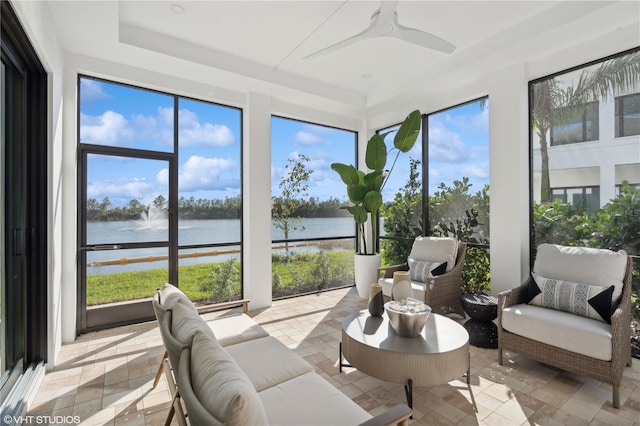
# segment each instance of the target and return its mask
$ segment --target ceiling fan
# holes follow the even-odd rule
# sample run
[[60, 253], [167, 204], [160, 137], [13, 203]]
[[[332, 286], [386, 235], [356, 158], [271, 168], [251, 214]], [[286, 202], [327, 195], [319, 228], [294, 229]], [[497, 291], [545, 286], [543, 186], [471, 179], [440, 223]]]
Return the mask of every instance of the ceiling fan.
[[381, 37], [391, 37], [395, 38], [430, 49], [437, 50], [446, 53], [452, 53], [456, 47], [447, 41], [430, 33], [415, 29], [403, 26], [398, 23], [396, 9], [398, 1], [380, 1], [380, 8], [373, 13], [369, 27], [357, 34], [353, 36], [308, 55], [304, 59], [315, 57], [334, 51], [366, 39]]

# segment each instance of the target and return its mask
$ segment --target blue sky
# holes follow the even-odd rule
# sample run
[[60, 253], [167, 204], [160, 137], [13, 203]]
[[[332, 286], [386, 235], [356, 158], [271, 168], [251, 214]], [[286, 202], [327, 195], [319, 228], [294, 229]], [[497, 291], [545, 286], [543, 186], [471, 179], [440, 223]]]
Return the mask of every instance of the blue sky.
[[[240, 192], [241, 130], [241, 111], [233, 108], [181, 98], [179, 106], [179, 196], [199, 198], [221, 198], [238, 196]], [[174, 107], [172, 96], [83, 78], [81, 82], [81, 141], [85, 143], [172, 152]], [[488, 128], [488, 103], [483, 110], [476, 102], [431, 115], [429, 121], [430, 149], [430, 193], [442, 182], [449, 184], [465, 175], [471, 179], [473, 192], [479, 191], [489, 178]], [[329, 168], [334, 161], [353, 164], [355, 160], [355, 133], [273, 116], [271, 121], [272, 163], [272, 196], [280, 193], [278, 186], [288, 159], [303, 153], [311, 159], [307, 167], [311, 172], [308, 195], [320, 200], [335, 197], [346, 200], [346, 191], [337, 174]], [[115, 206], [125, 204], [135, 198], [148, 205], [157, 195], [168, 196], [168, 163], [164, 161], [91, 156], [88, 169], [88, 197], [100, 200], [108, 196]], [[387, 202], [408, 179], [409, 157], [422, 158], [420, 138], [410, 153], [401, 154], [383, 194]], [[388, 145], [392, 145], [392, 134], [387, 137]]]

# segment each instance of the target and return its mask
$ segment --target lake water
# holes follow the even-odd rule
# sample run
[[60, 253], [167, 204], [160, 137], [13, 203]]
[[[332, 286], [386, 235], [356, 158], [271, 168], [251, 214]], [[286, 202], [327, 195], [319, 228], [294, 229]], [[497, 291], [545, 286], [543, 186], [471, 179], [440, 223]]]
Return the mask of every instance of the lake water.
[[[150, 224], [140, 220], [134, 221], [87, 222], [87, 240], [89, 244], [100, 245], [115, 245], [121, 243], [127, 243], [168, 241], [168, 230], [165, 221], [156, 221]], [[87, 252], [88, 274], [100, 274], [168, 267], [168, 261], [161, 260], [130, 263], [118, 262], [114, 265], [105, 265], [100, 262], [123, 259], [142, 259], [150, 256], [159, 257], [168, 255], [168, 248], [146, 248], [139, 249], [92, 251]], [[179, 245], [209, 244], [235, 242], [240, 241], [240, 220], [226, 220], [179, 220]], [[355, 226], [352, 217], [341, 217], [337, 218], [303, 218], [296, 226], [301, 229], [290, 231], [289, 239], [351, 236], [355, 234]], [[239, 246], [182, 250], [179, 255], [209, 252], [217, 249], [223, 253], [216, 256], [201, 256], [180, 258], [179, 265], [185, 265], [198, 263], [221, 262], [235, 256], [239, 259], [239, 253], [225, 253], [229, 250], [239, 250]], [[284, 239], [284, 233], [272, 223], [272, 240]], [[313, 247], [292, 248], [296, 251], [314, 251]]]

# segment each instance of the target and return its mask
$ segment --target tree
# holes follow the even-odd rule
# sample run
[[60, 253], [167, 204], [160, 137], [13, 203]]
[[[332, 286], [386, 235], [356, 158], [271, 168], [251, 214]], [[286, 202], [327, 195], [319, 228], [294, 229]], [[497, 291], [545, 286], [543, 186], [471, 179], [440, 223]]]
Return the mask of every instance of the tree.
[[421, 164], [420, 160], [410, 158], [410, 169], [409, 178], [406, 183], [394, 197], [393, 201], [384, 205], [381, 211], [381, 215], [384, 220], [383, 226], [386, 237], [395, 237], [403, 239], [385, 239], [381, 242], [382, 246], [382, 252], [385, 264], [390, 265], [404, 263], [410, 253], [414, 238], [422, 234], [422, 201], [421, 184], [419, 180], [420, 175], [418, 169]]
[[108, 197], [105, 197], [100, 204], [99, 209], [99, 216], [101, 220], [105, 220], [108, 215], [108, 212], [112, 203]]
[[153, 201], [152, 203], [154, 207], [161, 209], [166, 209], [167, 205], [167, 201], [163, 195], [158, 195]]
[[100, 203], [94, 198], [89, 198], [87, 201], [87, 220], [97, 220], [100, 212]]
[[313, 171], [307, 170], [306, 165], [311, 159], [301, 153], [295, 158], [289, 158], [285, 167], [286, 173], [282, 176], [278, 186], [279, 186], [282, 196], [275, 198], [272, 209], [272, 217], [274, 221], [274, 226], [284, 232], [285, 248], [288, 256], [289, 250], [289, 245], [288, 241], [290, 232], [297, 230], [304, 230], [304, 226], [299, 225], [302, 218], [295, 215], [295, 211], [307, 202], [303, 199], [307, 194], [308, 185], [307, 182]]
[[551, 201], [551, 189], [549, 168], [548, 135], [553, 125], [562, 124], [579, 109], [585, 109], [588, 102], [597, 102], [608, 99], [615, 91], [624, 92], [635, 89], [640, 82], [640, 50], [632, 53], [602, 62], [599, 66], [593, 69], [584, 69], [579, 76], [576, 83], [565, 87], [555, 78], [548, 78], [532, 85], [532, 126], [539, 139], [541, 159], [541, 187], [540, 202], [545, 203]]

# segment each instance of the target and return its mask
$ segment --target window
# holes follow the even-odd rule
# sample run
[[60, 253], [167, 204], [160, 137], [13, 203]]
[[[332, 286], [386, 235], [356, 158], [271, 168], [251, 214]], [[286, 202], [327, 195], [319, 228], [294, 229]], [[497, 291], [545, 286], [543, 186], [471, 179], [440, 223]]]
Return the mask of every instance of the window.
[[[533, 81], [529, 83], [531, 171], [532, 260], [535, 247], [544, 242], [565, 245], [575, 245], [602, 248], [619, 247], [631, 255], [638, 255], [637, 232], [640, 218], [636, 202], [640, 196], [638, 187], [628, 183], [637, 183], [640, 178], [640, 136], [627, 138], [623, 143], [614, 143], [614, 137], [638, 134], [637, 118], [640, 112], [640, 49], [636, 48], [619, 54]], [[553, 149], [547, 144], [551, 136], [552, 145], [577, 142], [591, 138], [599, 138], [593, 143], [576, 145], [569, 149]], [[555, 114], [573, 111], [573, 118], [568, 121], [561, 120]], [[598, 110], [602, 111], [599, 132], [596, 123]], [[559, 127], [558, 122], [570, 123]]]
[[489, 241], [489, 138], [488, 117], [489, 105], [488, 98], [484, 98], [428, 115], [428, 143], [427, 147], [428, 163], [428, 183], [427, 190], [429, 198], [428, 221], [431, 234], [451, 234], [454, 230], [467, 232], [467, 242], [487, 244]]
[[552, 188], [553, 199], [559, 199], [564, 204], [569, 204], [578, 211], [584, 212], [585, 211], [594, 216], [600, 205], [600, 192], [599, 187], [595, 186], [593, 187], [569, 188]]
[[599, 139], [599, 105], [597, 101], [572, 107], [568, 107], [558, 108], [554, 114], [554, 120], [555, 124], [551, 126], [550, 132], [551, 146], [555, 146], [597, 140]]
[[[423, 132], [427, 138], [421, 136], [409, 155], [400, 156], [393, 172], [393, 177], [385, 187], [383, 194], [384, 207], [381, 212], [383, 222], [381, 238], [381, 251], [383, 262], [388, 265], [406, 262], [414, 237], [419, 235], [450, 236], [463, 239], [472, 245], [467, 251], [467, 271], [463, 273], [465, 282], [488, 287], [489, 263], [487, 248], [489, 241], [489, 140], [488, 116], [489, 110], [488, 98], [483, 98], [426, 115], [423, 119]], [[397, 125], [378, 131], [382, 133], [397, 131]], [[387, 140], [392, 141], [391, 134]]]
[[[619, 197], [622, 193], [623, 195], [623, 186], [622, 184], [618, 184], [616, 185], [615, 186], [615, 193], [616, 197]], [[628, 183], [630, 189], [633, 189], [640, 190], [640, 183]], [[640, 210], [639, 209], [638, 214], [640, 214]]]
[[615, 98], [615, 137], [622, 137], [636, 135], [640, 135], [640, 93]]
[[161, 282], [177, 284], [194, 302], [203, 303], [226, 301], [241, 298], [241, 111], [234, 108], [89, 77], [82, 75], [79, 79], [80, 106], [79, 110], [80, 188], [79, 205], [83, 206], [79, 228], [81, 260], [79, 269], [80, 330], [90, 330], [154, 317], [148, 300]]
[[345, 286], [353, 285], [353, 259], [355, 239], [355, 223], [351, 215], [339, 207], [349, 204], [345, 193], [336, 192], [336, 188], [344, 188], [340, 176], [329, 167], [335, 162], [355, 164], [357, 136], [355, 132], [273, 116], [271, 120], [272, 206], [272, 246], [273, 298], [279, 298]]
[[427, 115], [427, 135], [426, 160], [428, 165], [425, 182], [426, 191], [428, 196], [428, 206], [426, 220], [429, 235], [454, 237], [467, 242], [468, 246], [463, 271], [463, 292], [472, 292], [490, 289], [490, 256], [488, 251], [490, 240], [489, 213], [489, 98], [483, 98]]

